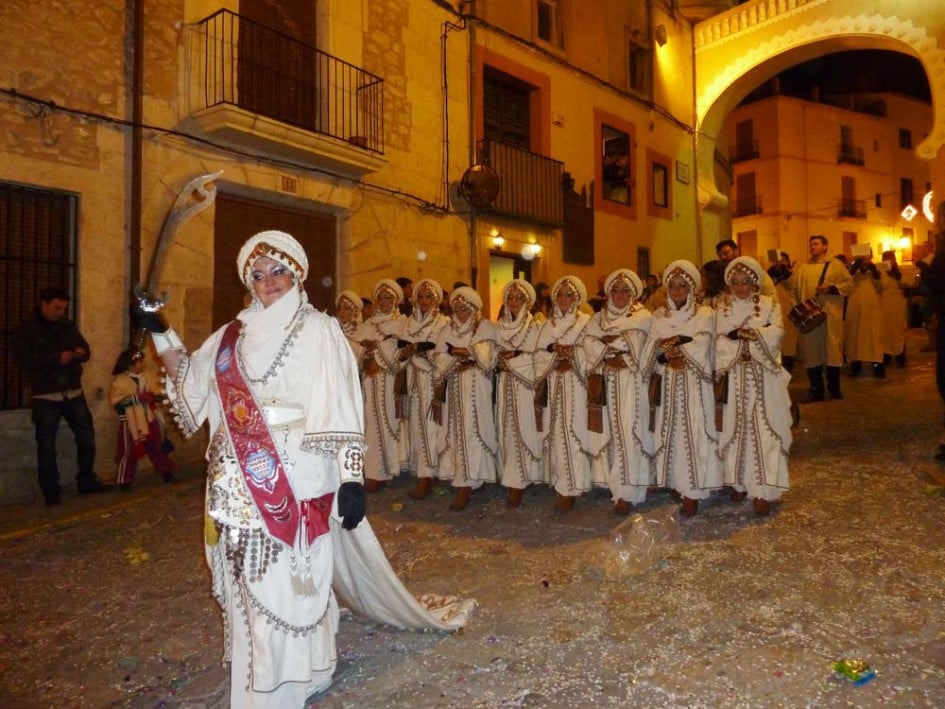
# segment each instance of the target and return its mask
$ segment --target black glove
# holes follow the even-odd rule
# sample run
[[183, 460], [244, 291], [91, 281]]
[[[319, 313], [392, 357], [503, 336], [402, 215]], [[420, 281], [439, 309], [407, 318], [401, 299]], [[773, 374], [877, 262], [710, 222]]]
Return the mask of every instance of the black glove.
[[666, 364], [668, 360], [667, 356], [665, 352], [661, 352], [657, 357], [657, 361], [661, 364]]
[[397, 349], [401, 349], [405, 347], [410, 344], [412, 344], [410, 342], [402, 339], [398, 339], [397, 342]]
[[739, 339], [739, 330], [740, 329], [736, 328], [727, 333], [727, 337], [732, 340], [736, 340]]
[[159, 310], [148, 310], [143, 308], [139, 305], [134, 308], [134, 319], [137, 328], [146, 330], [155, 333], [163, 333], [167, 331], [169, 327], [164, 317]]
[[426, 352], [435, 349], [435, 343], [430, 341], [425, 341], [417, 343], [417, 352]]
[[354, 530], [365, 516], [366, 508], [366, 494], [361, 483], [349, 481], [341, 484], [338, 491], [338, 513], [343, 518], [342, 527], [346, 530]]
[[692, 337], [684, 335], [677, 335], [677, 347], [681, 346], [688, 343], [692, 341]]
[[546, 351], [550, 352], [554, 352], [555, 350], [555, 343], [551, 343], [546, 347]]
[[449, 343], [445, 343], [447, 344], [447, 350], [448, 354], [453, 355], [454, 349], [455, 349], [453, 345]]

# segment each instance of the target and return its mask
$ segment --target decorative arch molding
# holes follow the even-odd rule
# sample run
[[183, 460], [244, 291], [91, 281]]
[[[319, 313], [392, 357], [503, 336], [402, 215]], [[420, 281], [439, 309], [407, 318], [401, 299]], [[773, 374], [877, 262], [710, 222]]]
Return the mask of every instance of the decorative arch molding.
[[[717, 137], [727, 116], [741, 98], [756, 85], [791, 65], [821, 55], [814, 45], [828, 43], [840, 49], [887, 49], [915, 56], [921, 63], [929, 81], [933, 111], [932, 125], [928, 135], [916, 148], [916, 155], [927, 160], [933, 160], [945, 144], [945, 51], [936, 37], [910, 19], [875, 14], [848, 15], [833, 17], [810, 17], [811, 21], [774, 35], [756, 44], [761, 23], [769, 29], [775, 18], [769, 17], [762, 23], [757, 13], [748, 16], [756, 21], [733, 25], [733, 16], [724, 24], [707, 37], [703, 32], [703, 42], [697, 51], [697, 60], [724, 46], [726, 55], [736, 58], [725, 65], [699, 93], [696, 104], [697, 127], [698, 196], [703, 209], [714, 212], [727, 208], [728, 199], [716, 189], [712, 170]], [[796, 19], [802, 8], [809, 11], [822, 2], [795, 0], [787, 13], [778, 15], [777, 20]], [[746, 77], [765, 63], [771, 63], [771, 70], [759, 80], [749, 81]], [[792, 55], [783, 62], [771, 61], [783, 55]], [[741, 47], [739, 39], [753, 41], [749, 46]]]
[[[939, 46], [937, 38], [929, 35], [925, 27], [916, 27], [911, 20], [877, 15], [848, 15], [843, 17], [822, 18], [779, 34], [747, 50], [715, 77], [713, 81], [702, 91], [697, 100], [697, 114], [700, 127], [709, 122], [720, 98], [746, 74], [752, 69], [781, 54], [820, 41], [831, 41], [837, 43], [854, 38], [862, 48], [890, 48], [917, 57], [926, 71], [930, 86], [933, 108], [933, 125], [928, 136], [917, 148], [918, 157], [932, 160], [945, 142], [945, 49]], [[717, 122], [725, 119], [723, 114]], [[738, 40], [730, 35], [729, 39]]]

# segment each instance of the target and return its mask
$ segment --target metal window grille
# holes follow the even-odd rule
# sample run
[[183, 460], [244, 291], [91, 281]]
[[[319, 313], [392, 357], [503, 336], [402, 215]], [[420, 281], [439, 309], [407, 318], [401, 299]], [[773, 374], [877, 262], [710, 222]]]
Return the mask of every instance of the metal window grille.
[[9, 183], [0, 183], [0, 292], [3, 305], [0, 309], [0, 411], [29, 407], [29, 395], [22, 371], [13, 363], [11, 349], [13, 333], [35, 308], [41, 291], [48, 286], [62, 286], [72, 297], [71, 306], [74, 313], [76, 305], [75, 268], [76, 229], [78, 206], [78, 195]]

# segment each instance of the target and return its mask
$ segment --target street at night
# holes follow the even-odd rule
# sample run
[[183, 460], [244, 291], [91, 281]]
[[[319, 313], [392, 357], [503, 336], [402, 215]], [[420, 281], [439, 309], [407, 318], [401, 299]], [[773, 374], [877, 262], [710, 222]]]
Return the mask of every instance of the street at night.
[[[889, 379], [844, 379], [846, 400], [803, 405], [792, 454], [791, 489], [766, 519], [718, 494], [679, 527], [677, 542], [656, 548], [637, 574], [624, 573], [609, 532], [620, 523], [604, 490], [583, 495], [571, 513], [555, 514], [549, 489], [528, 489], [521, 509], [506, 509], [503, 492], [493, 485], [475, 495], [465, 512], [449, 511], [450, 492], [442, 485], [422, 503], [408, 498], [411, 481], [401, 479], [370, 498], [369, 518], [399, 575], [414, 593], [458, 594], [480, 604], [467, 628], [453, 635], [398, 631], [344, 614], [338, 639], [339, 664], [333, 687], [308, 704], [317, 707], [682, 706], [940, 706], [945, 692], [945, 622], [942, 532], [944, 467], [932, 459], [942, 434], [942, 407], [934, 386], [933, 354], [919, 352], [921, 331], [911, 331], [909, 366], [889, 369]], [[56, 509], [37, 504], [5, 506], [0, 541], [3, 599], [0, 611], [0, 705], [7, 707], [226, 707], [228, 675], [221, 663], [222, 627], [202, 557], [202, 472], [192, 468], [170, 487], [145, 470], [134, 492], [68, 498]], [[861, 687], [834, 675], [830, 666], [841, 658], [863, 659], [878, 675]], [[665, 492], [654, 492], [638, 512], [656, 519], [676, 509]], [[804, 373], [798, 373], [791, 392], [800, 395]]]

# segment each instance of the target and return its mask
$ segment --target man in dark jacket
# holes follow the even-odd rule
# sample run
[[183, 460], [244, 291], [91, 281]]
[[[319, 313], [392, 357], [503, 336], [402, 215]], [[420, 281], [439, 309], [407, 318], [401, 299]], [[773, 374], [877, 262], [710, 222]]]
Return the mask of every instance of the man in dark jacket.
[[52, 287], [41, 291], [39, 304], [33, 315], [23, 323], [13, 336], [13, 359], [26, 373], [32, 398], [32, 418], [37, 446], [39, 484], [47, 505], [56, 505], [61, 503], [59, 477], [56, 456], [56, 438], [60, 420], [63, 416], [75, 435], [78, 467], [77, 482], [79, 494], [102, 492], [110, 488], [99, 481], [94, 472], [95, 440], [93, 419], [81, 387], [82, 363], [88, 361], [90, 356], [89, 345], [67, 313], [70, 297], [64, 289]]

